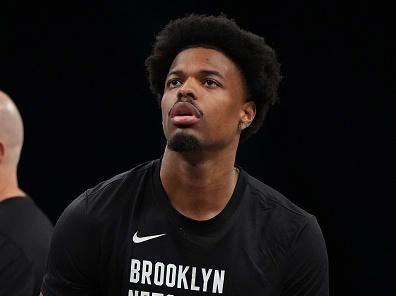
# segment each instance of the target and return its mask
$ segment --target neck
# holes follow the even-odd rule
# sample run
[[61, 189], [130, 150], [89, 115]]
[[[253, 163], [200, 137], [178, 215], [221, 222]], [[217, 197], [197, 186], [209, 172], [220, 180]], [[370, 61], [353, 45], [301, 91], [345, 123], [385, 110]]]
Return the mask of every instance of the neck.
[[19, 188], [17, 179], [16, 172], [12, 173], [2, 171], [1, 173], [0, 171], [0, 201], [19, 196], [24, 196], [27, 194], [24, 192]]
[[238, 177], [238, 172], [234, 166], [236, 153], [236, 148], [228, 153], [221, 152], [215, 153], [182, 153], [172, 151], [167, 148], [164, 153], [161, 166], [160, 177], [165, 190], [174, 208], [184, 215], [192, 219], [199, 220], [206, 220], [214, 217], [222, 211], [231, 197], [235, 187]]

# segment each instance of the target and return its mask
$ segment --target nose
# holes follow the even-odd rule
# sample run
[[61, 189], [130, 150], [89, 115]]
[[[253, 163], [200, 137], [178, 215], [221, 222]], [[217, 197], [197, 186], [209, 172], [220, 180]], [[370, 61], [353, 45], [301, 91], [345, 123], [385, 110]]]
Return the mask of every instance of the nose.
[[187, 79], [179, 89], [177, 94], [178, 100], [189, 99], [197, 100], [196, 99], [196, 93], [193, 86], [193, 82], [191, 78], [189, 79]]

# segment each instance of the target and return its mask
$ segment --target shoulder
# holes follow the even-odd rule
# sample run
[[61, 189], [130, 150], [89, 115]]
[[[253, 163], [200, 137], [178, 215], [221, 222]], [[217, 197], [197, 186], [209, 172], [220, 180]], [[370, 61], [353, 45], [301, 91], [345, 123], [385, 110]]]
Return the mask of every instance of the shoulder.
[[280, 213], [284, 213], [284, 215], [304, 220], [312, 218], [312, 214], [303, 209], [291, 201], [281, 193], [275, 189], [253, 177], [246, 173], [247, 185], [249, 191], [252, 196], [262, 209], [276, 211]]
[[[151, 178], [152, 167], [156, 164], [156, 161], [150, 161], [102, 182], [87, 190], [69, 204], [63, 212], [57, 221], [52, 239], [47, 274], [45, 281], [46, 285], [55, 285], [58, 280], [63, 282], [62, 278], [56, 278], [59, 274], [68, 277], [78, 285], [83, 284], [98, 270], [97, 266], [101, 261], [97, 258], [103, 258], [109, 255], [108, 251], [113, 241], [110, 237], [117, 237], [118, 231], [123, 232], [126, 226], [120, 225], [129, 218], [130, 208], [128, 204], [134, 202], [135, 196], [133, 192], [139, 191], [140, 184]], [[109, 238], [103, 241], [103, 237]]]
[[[247, 187], [246, 185], [247, 194], [244, 198], [250, 209], [250, 215], [255, 215], [256, 226], [257, 230], [261, 233], [260, 237], [265, 241], [270, 241], [283, 252], [290, 250], [293, 246], [301, 237], [305, 237], [307, 234], [321, 238], [322, 234], [318, 223], [315, 216], [294, 203], [278, 191], [251, 176], [247, 174]], [[315, 228], [314, 232], [310, 231]]]
[[85, 194], [88, 198], [92, 198], [94, 196], [99, 195], [103, 193], [110, 192], [113, 190], [121, 190], [132, 187], [143, 180], [141, 179], [150, 178], [151, 176], [152, 170], [155, 165], [160, 161], [158, 160], [153, 160], [141, 164], [125, 172], [119, 174], [113, 177], [98, 184], [92, 188], [88, 189]]
[[159, 160], [153, 160], [141, 164], [125, 172], [119, 174], [111, 178], [100, 183], [93, 187], [88, 189], [70, 203], [61, 216], [57, 224], [61, 222], [65, 219], [90, 220], [99, 218], [103, 219], [106, 214], [111, 214], [110, 216], [114, 217], [114, 211], [115, 211], [124, 207], [126, 202], [130, 202], [130, 199], [134, 197], [136, 191], [139, 191], [146, 183], [151, 181], [152, 170]]
[[35, 266], [41, 263], [44, 265], [46, 254], [48, 250], [52, 234], [53, 228], [52, 224], [45, 214], [41, 210], [29, 196], [22, 197], [16, 197], [9, 200], [4, 204], [3, 211], [0, 212], [0, 235], [15, 243], [25, 254], [30, 261], [37, 263]]

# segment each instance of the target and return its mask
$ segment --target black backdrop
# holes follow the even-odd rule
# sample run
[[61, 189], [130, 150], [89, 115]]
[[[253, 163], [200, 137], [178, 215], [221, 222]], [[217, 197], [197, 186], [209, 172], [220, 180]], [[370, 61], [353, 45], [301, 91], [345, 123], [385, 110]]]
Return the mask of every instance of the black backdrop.
[[47, 4], [37, 2], [3, 1], [0, 10], [0, 89], [8, 93], [19, 106], [25, 125], [25, 143], [19, 171], [20, 184], [55, 223], [64, 208], [83, 191], [101, 181], [147, 160], [159, 157], [164, 147], [159, 110], [148, 88], [143, 60], [150, 52], [154, 36], [170, 19], [191, 12], [213, 14], [223, 12], [237, 21], [242, 27], [264, 36], [278, 53], [284, 77], [280, 91], [281, 101], [270, 112], [262, 130], [239, 149], [238, 163], [253, 175], [287, 195], [292, 201], [317, 216], [327, 242], [330, 263], [332, 295], [391, 295], [388, 285], [392, 279], [392, 257], [394, 238], [391, 213], [391, 183], [395, 178], [388, 166], [392, 153], [387, 139], [393, 136], [384, 129], [390, 127], [383, 103], [386, 96], [383, 84], [385, 63], [383, 41], [382, 20], [367, 3], [361, 2], [348, 6], [330, 1], [267, 1], [261, 5], [240, 1], [232, 4], [227, 1], [191, 1], [155, 2], [85, 1]]

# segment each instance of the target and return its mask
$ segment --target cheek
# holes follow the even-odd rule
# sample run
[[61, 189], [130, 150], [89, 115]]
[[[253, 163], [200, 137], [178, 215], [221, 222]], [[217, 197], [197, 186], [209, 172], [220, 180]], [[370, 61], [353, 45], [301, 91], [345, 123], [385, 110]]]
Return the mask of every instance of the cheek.
[[170, 100], [167, 100], [166, 96], [163, 96], [161, 100], [160, 107], [161, 105], [161, 112], [163, 121], [166, 117], [169, 111], [169, 105], [168, 101]]
[[232, 131], [237, 130], [240, 119], [240, 108], [238, 108], [238, 103], [232, 104], [222, 103], [224, 104], [216, 104], [216, 106], [213, 106], [210, 113], [210, 120], [215, 128], [213, 129], [216, 133], [220, 130], [230, 130]]

